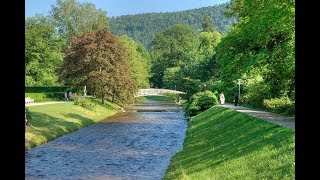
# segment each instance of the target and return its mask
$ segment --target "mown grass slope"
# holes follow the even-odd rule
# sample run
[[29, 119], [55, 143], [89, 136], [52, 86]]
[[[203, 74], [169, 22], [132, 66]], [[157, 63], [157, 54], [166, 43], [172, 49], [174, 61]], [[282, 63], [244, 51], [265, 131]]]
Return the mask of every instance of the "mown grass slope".
[[68, 103], [52, 104], [42, 105], [36, 106], [32, 106], [28, 108], [30, 112], [31, 117], [28, 121], [28, 126], [26, 134], [25, 132], [26, 144], [26, 149], [37, 146], [44, 143], [54, 139], [58, 137], [94, 123], [99, 121], [103, 119], [116, 113], [116, 109], [120, 107], [119, 106], [109, 103], [103, 106], [97, 103], [94, 110], [89, 110], [84, 108], [80, 106], [74, 105], [73, 102], [66, 102]]
[[176, 153], [172, 159], [164, 179], [244, 179], [295, 179], [295, 134], [293, 130], [270, 123], [254, 117], [219, 106], [213, 106], [213, 107], [191, 118], [189, 122], [183, 150]]

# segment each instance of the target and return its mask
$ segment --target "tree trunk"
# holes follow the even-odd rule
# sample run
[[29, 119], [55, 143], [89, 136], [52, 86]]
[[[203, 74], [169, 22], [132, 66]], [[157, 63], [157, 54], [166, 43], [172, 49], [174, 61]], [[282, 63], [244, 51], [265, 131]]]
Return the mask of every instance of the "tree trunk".
[[102, 93], [101, 100], [102, 100], [102, 104], [104, 104], [104, 93]]
[[115, 93], [115, 89], [113, 85], [112, 99], [113, 104], [114, 103]]

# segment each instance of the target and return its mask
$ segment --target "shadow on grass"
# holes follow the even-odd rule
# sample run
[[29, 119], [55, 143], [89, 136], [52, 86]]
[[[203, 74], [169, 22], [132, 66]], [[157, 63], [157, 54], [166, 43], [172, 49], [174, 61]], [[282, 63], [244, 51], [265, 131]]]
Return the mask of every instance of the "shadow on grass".
[[94, 121], [88, 118], [74, 113], [62, 114], [62, 117], [60, 118], [37, 112], [31, 112], [32, 119], [28, 122], [29, 127], [28, 129], [28, 133], [30, 133], [39, 138], [44, 139], [42, 140], [31, 138], [28, 142], [28, 146], [30, 147], [34, 147], [43, 143], [47, 142], [63, 135], [79, 129], [86, 126], [94, 123]]

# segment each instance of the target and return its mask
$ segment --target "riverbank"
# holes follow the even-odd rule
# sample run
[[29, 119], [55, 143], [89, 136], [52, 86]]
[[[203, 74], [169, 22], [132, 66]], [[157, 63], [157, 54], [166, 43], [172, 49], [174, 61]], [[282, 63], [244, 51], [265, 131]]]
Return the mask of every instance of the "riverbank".
[[288, 128], [279, 126], [231, 109], [215, 106], [198, 115], [191, 118], [189, 122], [183, 150], [178, 152], [171, 160], [164, 179], [295, 179], [295, 157], [294, 153], [295, 145], [295, 134], [293, 130]]
[[40, 106], [32, 106], [28, 107], [29, 112], [30, 110], [31, 119], [28, 119], [28, 124], [27, 131], [25, 135], [26, 142], [25, 149], [29, 149], [52, 140], [56, 138], [69, 133], [76, 130], [102, 120], [116, 113], [119, 106], [108, 102], [109, 107], [96, 104], [95, 110], [89, 110], [82, 107], [76, 105], [72, 102], [64, 102], [66, 103], [48, 104], [44, 104]]

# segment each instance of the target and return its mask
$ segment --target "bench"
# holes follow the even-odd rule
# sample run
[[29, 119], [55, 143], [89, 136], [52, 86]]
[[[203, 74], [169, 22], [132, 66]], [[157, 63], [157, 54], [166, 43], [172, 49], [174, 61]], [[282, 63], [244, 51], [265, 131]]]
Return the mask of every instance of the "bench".
[[26, 97], [25, 100], [25, 104], [32, 103], [34, 103], [34, 99], [33, 99]]

